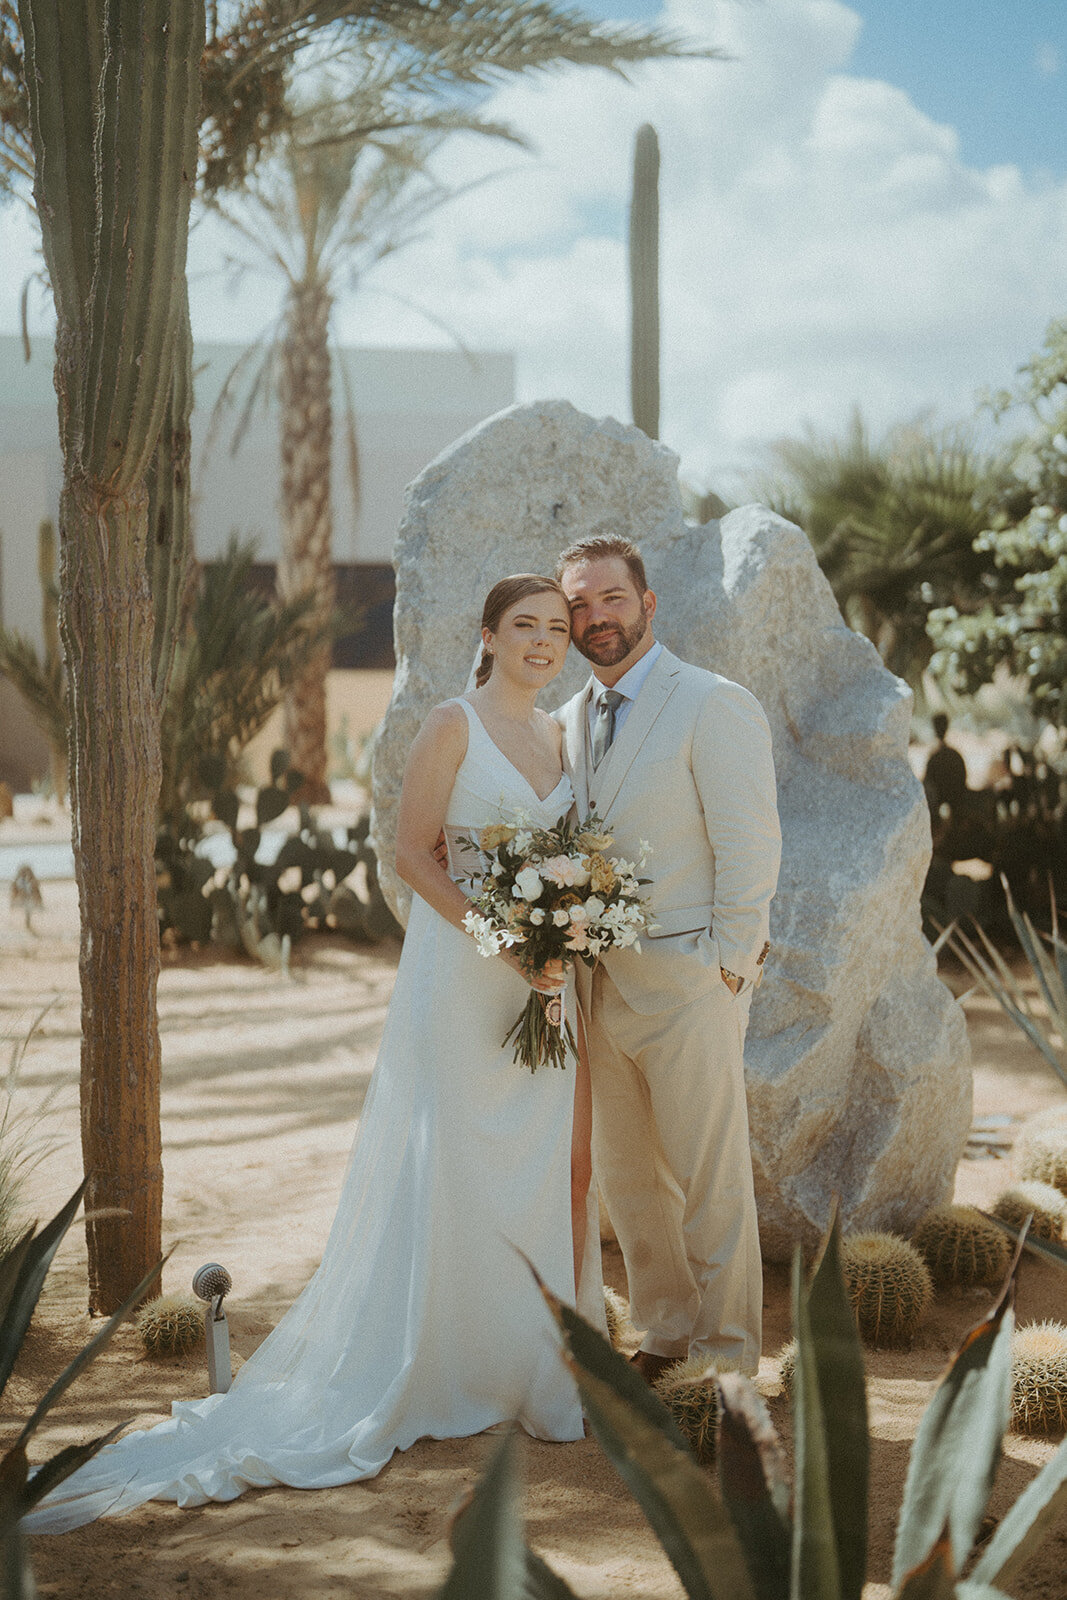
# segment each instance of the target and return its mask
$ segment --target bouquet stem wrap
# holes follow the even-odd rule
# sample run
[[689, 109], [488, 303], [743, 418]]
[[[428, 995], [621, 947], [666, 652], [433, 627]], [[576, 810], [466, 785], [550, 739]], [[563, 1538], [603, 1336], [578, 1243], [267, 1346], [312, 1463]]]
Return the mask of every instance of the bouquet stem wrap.
[[513, 1059], [533, 1071], [539, 1066], [547, 1064], [565, 1069], [568, 1049], [577, 1058], [577, 1048], [570, 1024], [566, 1017], [562, 995], [548, 995], [532, 989], [526, 1006], [502, 1042], [503, 1047], [514, 1039]]

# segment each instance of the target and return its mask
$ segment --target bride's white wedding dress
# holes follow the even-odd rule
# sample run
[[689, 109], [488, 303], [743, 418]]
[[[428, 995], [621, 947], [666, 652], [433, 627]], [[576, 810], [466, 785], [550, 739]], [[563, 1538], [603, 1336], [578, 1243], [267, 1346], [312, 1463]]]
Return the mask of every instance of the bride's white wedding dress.
[[[570, 1147], [574, 1090], [574, 1068], [525, 1071], [500, 1044], [525, 1003], [529, 988], [503, 961], [480, 958], [475, 943], [415, 897], [385, 1029], [334, 1221], [319, 1268], [301, 1296], [238, 1373], [229, 1393], [174, 1405], [171, 1419], [112, 1444], [53, 1492], [22, 1524], [26, 1532], [60, 1531], [156, 1498], [188, 1506], [230, 1500], [252, 1486], [326, 1487], [371, 1476], [420, 1437], [466, 1437], [514, 1417], [534, 1436], [565, 1441], [583, 1436], [577, 1390], [560, 1357], [554, 1326], [516, 1245], [530, 1258], [550, 1287], [602, 1327], [603, 1305], [596, 1217], [591, 1199], [579, 1293], [575, 1296], [570, 1204]], [[463, 700], [470, 732], [445, 819], [453, 877], [464, 877], [457, 836], [520, 811], [541, 825], [554, 823], [573, 799], [565, 776], [543, 801], [493, 742], [472, 707]]]

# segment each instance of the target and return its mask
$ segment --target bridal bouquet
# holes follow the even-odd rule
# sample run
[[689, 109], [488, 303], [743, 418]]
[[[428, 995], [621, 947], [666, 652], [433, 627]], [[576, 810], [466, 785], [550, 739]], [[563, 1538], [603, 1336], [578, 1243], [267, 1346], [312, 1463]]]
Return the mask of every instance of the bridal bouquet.
[[[639, 934], [651, 925], [640, 887], [650, 880], [638, 877], [649, 854], [645, 846], [637, 863], [607, 856], [612, 837], [594, 813], [581, 823], [561, 818], [553, 828], [537, 828], [523, 818], [486, 826], [477, 838], [459, 841], [479, 852], [484, 870], [464, 923], [486, 958], [513, 946], [526, 974], [539, 974], [550, 960], [561, 959], [566, 966], [580, 959], [592, 967], [602, 950], [638, 946]], [[502, 1043], [515, 1041], [514, 1059], [533, 1070], [541, 1064], [565, 1067], [567, 1046], [575, 1053], [573, 1034], [563, 1012], [562, 998], [532, 991], [526, 1007]]]

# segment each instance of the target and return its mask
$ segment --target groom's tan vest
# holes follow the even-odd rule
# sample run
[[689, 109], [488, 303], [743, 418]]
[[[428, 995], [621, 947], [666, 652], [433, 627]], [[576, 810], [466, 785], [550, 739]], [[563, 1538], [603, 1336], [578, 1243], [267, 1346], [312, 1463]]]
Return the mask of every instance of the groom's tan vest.
[[606, 970], [630, 1007], [646, 1015], [685, 1005], [702, 983], [720, 981], [719, 966], [750, 980], [757, 978], [779, 866], [780, 838], [769, 727], [759, 702], [740, 685], [683, 662], [664, 649], [647, 677], [613, 745], [594, 773], [588, 756], [588, 712], [592, 681], [556, 713], [564, 728], [564, 756], [580, 817], [595, 809], [615, 836], [611, 853], [634, 861], [645, 841], [651, 848], [644, 874], [652, 880], [646, 891], [658, 929], [642, 938], [642, 949], [608, 951], [603, 958]]

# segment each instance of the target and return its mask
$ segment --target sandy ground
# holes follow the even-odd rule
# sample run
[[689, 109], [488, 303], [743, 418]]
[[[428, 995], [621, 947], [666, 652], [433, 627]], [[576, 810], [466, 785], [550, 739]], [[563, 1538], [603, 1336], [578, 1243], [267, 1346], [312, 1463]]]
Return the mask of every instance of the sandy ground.
[[[184, 1291], [197, 1265], [220, 1259], [233, 1273], [230, 1325], [237, 1358], [248, 1355], [309, 1277], [327, 1231], [391, 989], [397, 949], [362, 950], [321, 939], [304, 945], [288, 985], [261, 968], [204, 954], [166, 966], [159, 986], [164, 1065], [165, 1242], [177, 1246], [166, 1270], [166, 1288]], [[310, 1493], [280, 1489], [248, 1494], [234, 1505], [184, 1512], [160, 1504], [59, 1537], [33, 1540], [32, 1556], [42, 1596], [271, 1599], [347, 1594], [369, 1600], [432, 1595], [447, 1569], [449, 1513], [477, 1477], [488, 1441], [421, 1442], [370, 1483]], [[57, 1209], [80, 1177], [77, 1137], [78, 985], [74, 886], [49, 883], [33, 935], [0, 903], [0, 1036], [19, 1037], [42, 1006], [48, 1006], [25, 1057], [16, 1104], [30, 1108], [51, 1097], [45, 1125], [56, 1143], [27, 1185], [28, 1210], [42, 1218]], [[576, 1444], [524, 1443], [527, 1537], [582, 1597], [673, 1599], [681, 1589], [645, 1522], [592, 1438]], [[950, 1351], [990, 1302], [982, 1291], [941, 1296], [911, 1352], [870, 1352], [868, 1362], [874, 1452], [869, 1600], [884, 1600], [910, 1440]], [[148, 1421], [207, 1387], [202, 1352], [181, 1361], [147, 1361], [130, 1327], [61, 1402], [44, 1442], [49, 1448], [91, 1436], [118, 1421]], [[93, 1329], [85, 1308], [84, 1246], [76, 1226], [57, 1257], [19, 1368], [5, 1396], [8, 1417], [21, 1417]], [[1025, 1116], [1063, 1098], [1056, 1080], [989, 1001], [967, 1002], [975, 1060], [975, 1115], [1008, 1115], [1007, 1137]], [[787, 1272], [767, 1269], [764, 1358], [759, 1381], [780, 1432], [789, 1435], [789, 1406], [779, 1393], [776, 1354], [789, 1333]], [[1021, 1600], [1063, 1600], [1067, 1587], [1067, 1526], [1058, 1527], [1013, 1593]], [[1055, 1446], [1012, 1433], [991, 1508], [1001, 1515]], [[1021, 1321], [1067, 1315], [1064, 1278], [1028, 1260], [1023, 1264], [1018, 1307]], [[957, 1198], [987, 1204], [1007, 1182], [1008, 1160], [961, 1162]], [[624, 1289], [621, 1261], [609, 1251], [604, 1276]]]

